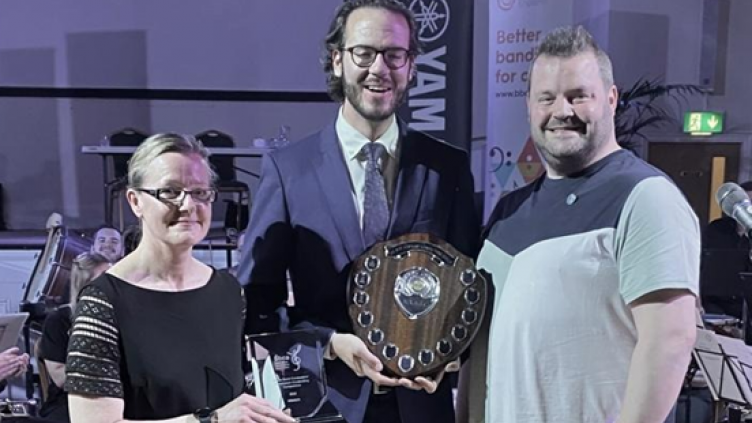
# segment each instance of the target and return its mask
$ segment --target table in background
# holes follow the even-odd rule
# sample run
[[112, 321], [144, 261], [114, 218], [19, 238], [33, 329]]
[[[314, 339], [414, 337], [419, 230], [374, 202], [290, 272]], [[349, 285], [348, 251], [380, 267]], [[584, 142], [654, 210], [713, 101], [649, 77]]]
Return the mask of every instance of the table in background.
[[[108, 158], [115, 156], [132, 155], [135, 151], [137, 147], [129, 146], [102, 146], [95, 145], [91, 146], [82, 146], [81, 153], [86, 154], [93, 154], [102, 156], [103, 176], [103, 185], [105, 204], [105, 221], [108, 225], [112, 225], [112, 212], [110, 204], [108, 200], [108, 186], [112, 181], [109, 180], [109, 165]], [[206, 148], [211, 155], [221, 156], [240, 157], [260, 158], [272, 150], [271, 148], [239, 147], [230, 148], [226, 147], [221, 148], [217, 148]]]

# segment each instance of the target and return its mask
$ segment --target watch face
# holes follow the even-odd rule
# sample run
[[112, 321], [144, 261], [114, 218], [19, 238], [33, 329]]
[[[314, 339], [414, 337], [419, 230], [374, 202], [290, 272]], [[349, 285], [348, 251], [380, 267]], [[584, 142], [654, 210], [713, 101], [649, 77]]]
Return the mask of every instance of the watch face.
[[194, 412], [194, 416], [202, 423], [210, 423], [213, 419], [216, 414], [217, 413], [213, 410], [209, 408], [203, 408]]

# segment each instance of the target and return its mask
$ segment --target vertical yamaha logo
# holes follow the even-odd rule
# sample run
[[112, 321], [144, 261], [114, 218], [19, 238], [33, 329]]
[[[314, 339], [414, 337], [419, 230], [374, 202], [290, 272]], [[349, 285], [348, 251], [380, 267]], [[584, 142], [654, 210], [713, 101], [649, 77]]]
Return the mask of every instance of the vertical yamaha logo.
[[497, 0], [498, 7], [503, 10], [511, 10], [514, 5], [516, 1], [517, 0]]
[[418, 36], [421, 41], [426, 42], [432, 42], [440, 38], [444, 33], [448, 27], [450, 16], [450, 11], [446, 0], [413, 0], [410, 4], [409, 8], [413, 11], [418, 27]]

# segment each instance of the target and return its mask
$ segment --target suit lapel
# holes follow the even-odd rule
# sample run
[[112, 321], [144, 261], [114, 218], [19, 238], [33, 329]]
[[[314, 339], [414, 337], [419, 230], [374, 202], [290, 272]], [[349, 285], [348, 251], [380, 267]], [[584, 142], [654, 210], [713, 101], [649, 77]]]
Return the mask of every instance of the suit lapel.
[[364, 250], [364, 243], [356, 209], [352, 197], [352, 188], [349, 173], [345, 164], [336, 134], [334, 124], [330, 124], [320, 132], [320, 151], [322, 161], [319, 166], [315, 166], [317, 176], [335, 226], [347, 253], [351, 260], [356, 259]]
[[394, 204], [391, 213], [390, 226], [387, 235], [387, 240], [409, 232], [415, 220], [426, 179], [426, 166], [419, 163], [419, 146], [408, 135], [406, 123], [398, 119], [400, 130], [399, 150], [400, 149], [399, 167], [396, 185]]

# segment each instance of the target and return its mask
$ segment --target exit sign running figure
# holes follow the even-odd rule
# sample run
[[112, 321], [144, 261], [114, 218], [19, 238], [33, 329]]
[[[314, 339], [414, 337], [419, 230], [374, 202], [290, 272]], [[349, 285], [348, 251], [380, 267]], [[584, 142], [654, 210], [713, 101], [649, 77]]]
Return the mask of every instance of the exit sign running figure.
[[685, 113], [684, 122], [684, 132], [693, 135], [709, 135], [723, 132], [724, 121], [724, 117], [722, 113], [714, 112], [690, 112]]

